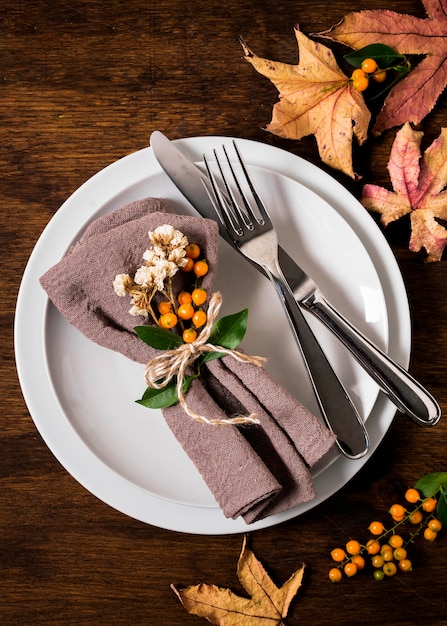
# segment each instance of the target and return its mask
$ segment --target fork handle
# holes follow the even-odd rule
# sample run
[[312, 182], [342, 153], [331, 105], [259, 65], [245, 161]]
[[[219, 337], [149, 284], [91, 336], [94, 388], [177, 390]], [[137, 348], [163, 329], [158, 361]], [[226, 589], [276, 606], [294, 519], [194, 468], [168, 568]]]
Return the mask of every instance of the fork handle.
[[331, 365], [307, 322], [294, 296], [279, 267], [274, 273], [271, 267], [264, 266], [265, 271], [272, 282], [286, 312], [297, 343], [299, 347], [323, 417], [327, 425], [337, 436], [337, 444], [343, 454], [348, 458], [355, 459], [362, 457], [368, 451], [369, 439], [364, 423]]
[[334, 308], [326, 299], [318, 288], [313, 295], [301, 303], [307, 308], [329, 328], [349, 350], [352, 354], [400, 410], [411, 418], [417, 423], [424, 426], [433, 426], [440, 420], [441, 410], [435, 398], [416, 380], [403, 368], [380, 350]]

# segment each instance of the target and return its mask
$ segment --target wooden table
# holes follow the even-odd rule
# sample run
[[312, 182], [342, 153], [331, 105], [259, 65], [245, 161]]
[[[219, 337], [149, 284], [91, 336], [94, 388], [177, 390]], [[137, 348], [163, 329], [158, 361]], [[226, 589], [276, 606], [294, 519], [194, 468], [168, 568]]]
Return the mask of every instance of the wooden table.
[[[263, 131], [277, 97], [276, 89], [241, 60], [240, 34], [259, 55], [291, 63], [298, 59], [293, 27], [297, 22], [306, 34], [328, 28], [353, 9], [387, 8], [424, 18], [423, 4], [412, 0], [306, 2], [282, 0], [246, 1], [118, 0], [2, 0], [0, 33], [2, 98], [0, 107], [2, 143], [1, 164], [1, 376], [2, 402], [0, 440], [0, 622], [6, 626], [69, 625], [156, 625], [201, 624], [205, 620], [187, 614], [168, 586], [210, 582], [242, 592], [235, 573], [242, 542], [242, 535], [206, 536], [177, 533], [144, 524], [114, 510], [89, 493], [66, 472], [41, 439], [24, 403], [15, 368], [13, 330], [16, 296], [27, 260], [45, 226], [67, 197], [96, 172], [125, 155], [145, 147], [154, 128], [162, 130], [172, 139], [200, 135], [234, 135], [281, 147], [321, 166], [313, 136], [299, 142], [283, 140]], [[423, 429], [399, 413], [378, 450], [358, 474], [334, 496], [315, 509], [284, 524], [250, 534], [249, 544], [280, 585], [304, 562], [308, 565], [305, 582], [290, 610], [289, 624], [447, 624], [446, 587], [447, 538], [445, 531], [433, 545], [418, 539], [412, 548], [414, 572], [377, 583], [367, 574], [333, 586], [327, 579], [330, 550], [352, 536], [362, 540], [372, 519], [384, 517], [390, 504], [425, 473], [446, 470], [447, 426], [442, 420], [435, 429]], [[445, 261], [425, 265], [422, 255], [408, 252], [408, 222], [402, 219], [384, 232], [400, 267], [408, 293], [413, 329], [411, 370], [447, 409], [447, 302]], [[365, 179], [388, 186], [386, 167], [394, 130], [362, 149], [359, 163]], [[445, 94], [423, 124], [427, 145], [447, 123]], [[332, 175], [359, 197], [362, 185], [333, 170]]]

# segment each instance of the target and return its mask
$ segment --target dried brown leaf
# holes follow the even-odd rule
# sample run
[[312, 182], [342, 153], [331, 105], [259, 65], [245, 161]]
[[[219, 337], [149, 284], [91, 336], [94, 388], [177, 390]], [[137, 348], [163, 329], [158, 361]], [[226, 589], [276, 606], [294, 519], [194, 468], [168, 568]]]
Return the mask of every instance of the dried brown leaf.
[[238, 576], [241, 583], [250, 598], [245, 598], [238, 595], [226, 588], [222, 588], [212, 584], [198, 584], [180, 590], [171, 584], [172, 589], [179, 598], [187, 612], [205, 618], [213, 624], [220, 626], [279, 626], [283, 625], [291, 603], [301, 585], [304, 572], [304, 565], [290, 577], [288, 581], [280, 588], [275, 585], [261, 563], [247, 546], [246, 538], [244, 538], [242, 550], [238, 563]]
[[348, 78], [340, 69], [331, 50], [322, 44], [312, 41], [297, 29], [295, 30], [299, 51], [299, 65], [292, 65], [273, 61], [259, 57], [250, 50], [246, 44], [242, 42], [246, 59], [261, 74], [269, 78], [279, 91], [280, 99], [273, 107], [272, 119], [265, 129], [284, 138], [299, 139], [311, 134], [315, 136], [322, 161], [334, 168], [342, 171], [351, 177], [355, 177], [352, 162], [352, 142], [354, 135], [361, 145], [366, 139], [371, 116], [361, 93], [354, 89]]

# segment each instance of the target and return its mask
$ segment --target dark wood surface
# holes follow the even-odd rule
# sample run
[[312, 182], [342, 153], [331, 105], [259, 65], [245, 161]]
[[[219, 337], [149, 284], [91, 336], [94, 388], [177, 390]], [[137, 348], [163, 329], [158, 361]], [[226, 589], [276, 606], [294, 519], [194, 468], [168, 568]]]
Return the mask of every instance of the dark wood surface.
[[[298, 23], [305, 34], [327, 29], [353, 9], [387, 8], [424, 17], [423, 5], [415, 0], [303, 1], [165, 0], [2, 0], [0, 8], [1, 126], [1, 314], [0, 543], [0, 622], [6, 626], [201, 624], [204, 620], [187, 614], [168, 586], [212, 582], [242, 592], [235, 573], [243, 536], [205, 536], [177, 533], [147, 525], [117, 512], [86, 491], [66, 472], [43, 442], [24, 403], [15, 368], [13, 340], [14, 311], [21, 276], [36, 241], [57, 209], [83, 182], [110, 163], [147, 145], [151, 131], [161, 129], [172, 139], [200, 135], [234, 135], [278, 146], [320, 165], [313, 136], [296, 142], [282, 140], [265, 132], [277, 90], [243, 61], [238, 36], [242, 35], [256, 53], [294, 64], [298, 55], [292, 26]], [[288, 623], [312, 625], [381, 624], [447, 624], [446, 588], [447, 536], [445, 531], [433, 545], [419, 539], [412, 548], [414, 572], [378, 583], [366, 574], [336, 586], [327, 581], [330, 550], [352, 536], [363, 539], [370, 521], [385, 514], [391, 503], [425, 473], [446, 470], [447, 430], [445, 419], [434, 429], [423, 429], [399, 413], [378, 450], [353, 480], [317, 509], [279, 526], [249, 534], [249, 543], [279, 585], [304, 561], [308, 566], [305, 582], [292, 606]], [[445, 413], [447, 406], [447, 320], [446, 261], [425, 265], [422, 255], [408, 252], [408, 222], [402, 220], [384, 232], [397, 259], [408, 293], [413, 329], [411, 371], [436, 395]], [[394, 130], [359, 151], [359, 168], [365, 179], [388, 185], [386, 165]], [[447, 123], [445, 94], [422, 126], [428, 144]], [[359, 198], [361, 184], [330, 172]]]

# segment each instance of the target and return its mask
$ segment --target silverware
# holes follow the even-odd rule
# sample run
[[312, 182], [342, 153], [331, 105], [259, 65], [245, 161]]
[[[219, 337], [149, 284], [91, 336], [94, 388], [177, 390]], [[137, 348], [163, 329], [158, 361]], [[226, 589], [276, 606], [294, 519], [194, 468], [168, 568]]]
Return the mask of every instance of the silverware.
[[[434, 426], [441, 417], [440, 407], [431, 394], [402, 367], [382, 351], [348, 321], [327, 300], [313, 280], [312, 280], [279, 245], [278, 253], [281, 267], [298, 303], [321, 320], [348, 349], [364, 369], [368, 373], [400, 411], [406, 414], [417, 423], [424, 426]], [[150, 142], [152, 149], [161, 166], [179, 189], [203, 217], [215, 219], [215, 213], [205, 186], [208, 176], [189, 160], [159, 131], [153, 131]], [[220, 235], [233, 245], [224, 225], [219, 223]]]
[[[234, 146], [244, 179], [250, 188], [251, 196], [259, 211], [259, 218], [255, 214], [247, 196], [223, 145], [223, 150], [227, 164], [227, 177], [216, 150], [214, 154], [226, 192], [223, 194], [206, 157], [204, 159], [213, 193], [210, 197], [216, 211], [216, 215], [225, 226], [234, 246], [238, 248], [244, 257], [261, 266], [274, 286], [286, 313], [296, 341], [300, 350], [322, 414], [328, 426], [337, 436], [338, 447], [345, 456], [352, 459], [360, 458], [368, 451], [369, 439], [365, 426], [341, 382], [335, 373], [307, 323], [281, 270], [278, 258], [278, 242], [276, 232], [266, 209], [254, 187], [235, 142]], [[237, 200], [227, 178], [230, 173], [238, 191]]]

